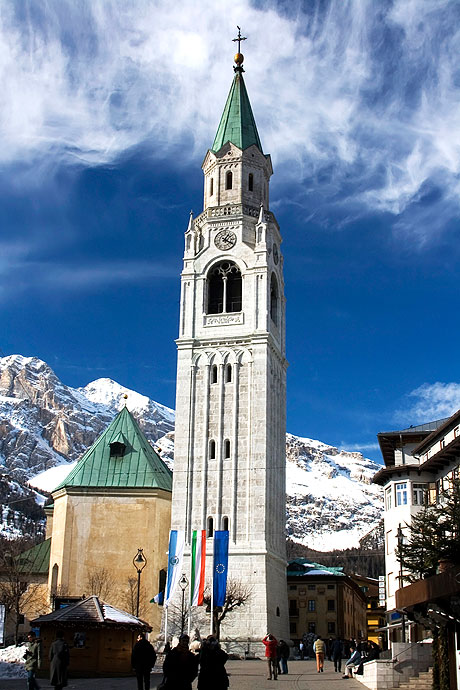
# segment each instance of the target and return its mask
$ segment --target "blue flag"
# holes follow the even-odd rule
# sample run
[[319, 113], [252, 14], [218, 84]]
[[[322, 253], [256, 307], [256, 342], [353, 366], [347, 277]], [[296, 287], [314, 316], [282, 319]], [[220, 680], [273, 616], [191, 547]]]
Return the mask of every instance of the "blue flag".
[[214, 532], [214, 549], [213, 572], [213, 600], [214, 606], [220, 607], [224, 605], [225, 601], [227, 585], [228, 563], [229, 533], [228, 529]]

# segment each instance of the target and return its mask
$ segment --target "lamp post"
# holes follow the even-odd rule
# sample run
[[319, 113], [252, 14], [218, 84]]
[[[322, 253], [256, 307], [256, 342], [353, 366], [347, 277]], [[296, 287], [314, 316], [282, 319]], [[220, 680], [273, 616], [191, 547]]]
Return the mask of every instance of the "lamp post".
[[179, 581], [179, 585], [182, 591], [181, 610], [181, 636], [184, 632], [185, 624], [185, 591], [188, 585], [188, 580], [184, 573]]
[[141, 574], [147, 563], [147, 560], [143, 553], [143, 549], [139, 547], [137, 553], [133, 560], [133, 564], [136, 569], [137, 573], [137, 594], [136, 613], [136, 617], [140, 616], [139, 615], [139, 611], [140, 589], [140, 584]]

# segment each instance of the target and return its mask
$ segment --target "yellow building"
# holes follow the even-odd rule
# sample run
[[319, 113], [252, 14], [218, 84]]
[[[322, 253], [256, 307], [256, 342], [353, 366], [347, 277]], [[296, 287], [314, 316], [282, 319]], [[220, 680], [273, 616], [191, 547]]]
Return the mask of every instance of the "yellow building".
[[357, 584], [339, 568], [326, 567], [303, 558], [298, 558], [288, 563], [287, 576], [289, 607], [290, 631], [292, 640], [299, 641], [308, 633], [320, 636], [325, 639], [339, 637], [346, 639], [364, 640], [367, 636], [366, 605], [366, 596]]
[[[48, 511], [48, 525], [47, 536], [51, 536], [48, 585], [51, 601], [64, 597], [81, 597], [96, 594], [111, 604], [136, 615], [139, 580], [139, 616], [152, 626], [154, 635], [159, 634], [161, 623], [161, 608], [149, 602], [160, 590], [160, 584], [166, 569], [171, 505], [172, 473], [152, 448], [126, 406], [118, 414], [106, 430], [83, 456], [66, 478], [52, 493], [54, 508]], [[142, 549], [138, 563], [134, 562], [138, 555], [138, 549]]]

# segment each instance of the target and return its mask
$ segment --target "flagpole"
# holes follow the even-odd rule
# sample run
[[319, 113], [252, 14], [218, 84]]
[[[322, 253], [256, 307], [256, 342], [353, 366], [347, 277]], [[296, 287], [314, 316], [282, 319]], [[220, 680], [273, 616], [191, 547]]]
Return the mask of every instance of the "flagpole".
[[214, 600], [214, 559], [215, 539], [215, 535], [213, 535], [212, 548], [212, 561], [211, 590], [211, 614], [210, 631], [210, 635], [213, 635], [213, 622]]
[[192, 542], [190, 545], [190, 560], [189, 583], [189, 600], [188, 623], [188, 634], [190, 639], [191, 631], [191, 620], [192, 600], [193, 596], [192, 583], [192, 569], [193, 565], [192, 550]]

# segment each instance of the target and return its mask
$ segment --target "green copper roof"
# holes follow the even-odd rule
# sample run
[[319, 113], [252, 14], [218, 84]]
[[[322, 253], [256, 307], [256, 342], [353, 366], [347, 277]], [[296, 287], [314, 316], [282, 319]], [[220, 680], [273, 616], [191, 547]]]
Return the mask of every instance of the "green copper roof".
[[254, 144], [263, 152], [256, 125], [249, 99], [241, 72], [237, 71], [235, 75], [212, 147], [212, 151], [217, 152], [227, 142], [231, 142], [239, 148], [243, 150]]
[[[168, 491], [172, 491], [172, 473], [151, 446], [126, 406], [117, 415], [113, 421], [88, 451], [84, 455], [62, 483], [55, 490], [67, 487], [94, 487], [159, 488]], [[111, 447], [113, 443], [121, 443], [125, 446], [123, 455], [111, 455]]]
[[44, 574], [48, 572], [49, 568], [51, 538], [49, 538], [18, 555], [17, 559], [19, 570], [24, 573]]

